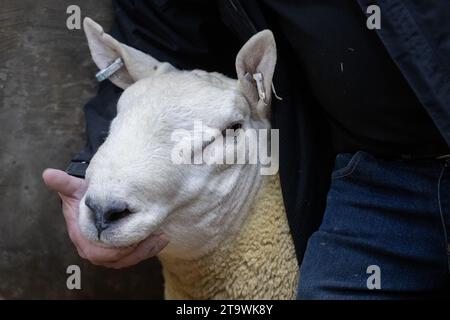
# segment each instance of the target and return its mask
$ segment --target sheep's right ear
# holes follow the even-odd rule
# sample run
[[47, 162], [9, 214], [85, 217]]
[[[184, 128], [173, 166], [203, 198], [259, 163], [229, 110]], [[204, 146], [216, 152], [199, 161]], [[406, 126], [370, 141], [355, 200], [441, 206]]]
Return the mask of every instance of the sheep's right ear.
[[140, 51], [121, 43], [108, 34], [106, 34], [101, 26], [89, 18], [85, 18], [83, 24], [84, 29], [93, 60], [99, 69], [103, 69], [107, 67], [119, 57], [123, 59], [124, 65], [108, 79], [123, 90], [138, 80], [148, 77], [166, 72], [175, 68], [168, 63], [162, 63], [150, 56]]
[[273, 33], [269, 30], [263, 30], [253, 36], [246, 42], [237, 55], [236, 60], [236, 69], [240, 88], [249, 102], [253, 110], [262, 118], [267, 118], [272, 96], [272, 80], [274, 73], [277, 57], [276, 45]]

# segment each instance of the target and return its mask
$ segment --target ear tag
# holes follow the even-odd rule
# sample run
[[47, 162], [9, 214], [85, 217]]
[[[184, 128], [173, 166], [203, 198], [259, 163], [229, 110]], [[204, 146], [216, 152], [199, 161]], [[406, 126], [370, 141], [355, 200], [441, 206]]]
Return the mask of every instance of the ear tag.
[[100, 70], [101, 71], [97, 72], [95, 76], [98, 82], [102, 82], [110, 77], [121, 68], [124, 64], [123, 59], [119, 57], [115, 61], [105, 68]]
[[256, 82], [259, 98], [264, 104], [268, 104], [266, 102], [266, 96], [264, 84], [263, 79], [263, 74], [261, 73], [255, 73], [254, 75], [253, 73], [253, 78]]

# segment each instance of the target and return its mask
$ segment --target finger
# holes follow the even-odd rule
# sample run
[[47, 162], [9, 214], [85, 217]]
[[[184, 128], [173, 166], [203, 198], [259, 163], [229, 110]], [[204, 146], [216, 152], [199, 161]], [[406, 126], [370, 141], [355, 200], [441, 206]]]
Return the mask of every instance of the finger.
[[68, 235], [71, 241], [75, 247], [77, 251], [79, 256], [84, 259], [87, 259], [86, 255], [83, 250], [79, 245], [78, 242], [78, 238], [75, 231], [74, 233], [74, 231], [73, 227], [70, 227], [70, 223], [69, 223], [66, 218], [66, 222]]
[[75, 247], [79, 256], [83, 259], [86, 259], [87, 261], [87, 257], [86, 255], [80, 247], [75, 244]]
[[73, 196], [83, 188], [85, 183], [83, 179], [77, 178], [69, 175], [65, 172], [60, 170], [54, 169], [45, 169], [42, 175], [44, 181], [47, 186], [54, 191], [58, 192], [63, 195], [68, 196]]
[[169, 243], [169, 239], [163, 234], [159, 235], [152, 236], [143, 241], [137, 246], [135, 250], [128, 255], [117, 262], [106, 265], [108, 267], [117, 269], [129, 267], [134, 265], [142, 261], [155, 256]]
[[60, 195], [60, 196], [62, 200], [62, 211], [68, 228], [72, 228], [79, 225], [78, 224], [79, 208], [78, 209], [79, 204], [79, 200], [78, 202], [74, 202], [67, 198], [67, 197]]
[[135, 250], [135, 247], [117, 248], [106, 248], [98, 246], [82, 238], [83, 239], [78, 239], [78, 243], [80, 248], [84, 253], [87, 259], [92, 263], [97, 264], [114, 263], [120, 260], [128, 255]]

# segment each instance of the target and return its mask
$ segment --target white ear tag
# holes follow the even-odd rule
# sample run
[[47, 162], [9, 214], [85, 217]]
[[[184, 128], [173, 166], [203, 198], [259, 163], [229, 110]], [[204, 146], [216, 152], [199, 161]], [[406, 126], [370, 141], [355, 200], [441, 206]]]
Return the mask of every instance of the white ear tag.
[[98, 82], [104, 81], [110, 77], [121, 68], [124, 64], [123, 59], [119, 57], [115, 61], [105, 68], [96, 73], [96, 78]]
[[263, 74], [261, 73], [255, 73], [254, 75], [253, 73], [253, 78], [256, 82], [259, 98], [259, 99], [263, 101], [264, 104], [268, 104], [266, 102], [266, 96], [264, 84], [263, 79]]

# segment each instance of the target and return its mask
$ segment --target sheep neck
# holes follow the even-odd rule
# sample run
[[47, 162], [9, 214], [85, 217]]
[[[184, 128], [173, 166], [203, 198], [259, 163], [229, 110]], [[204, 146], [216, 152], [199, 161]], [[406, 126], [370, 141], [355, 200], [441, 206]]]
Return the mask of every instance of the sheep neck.
[[250, 207], [247, 217], [241, 229], [234, 238], [230, 239], [208, 254], [198, 259], [192, 260], [185, 260], [172, 257], [160, 256], [165, 280], [165, 296], [169, 299], [286, 299], [295, 298], [298, 274], [298, 266], [284, 208], [278, 176], [271, 176], [266, 178], [254, 202]]

